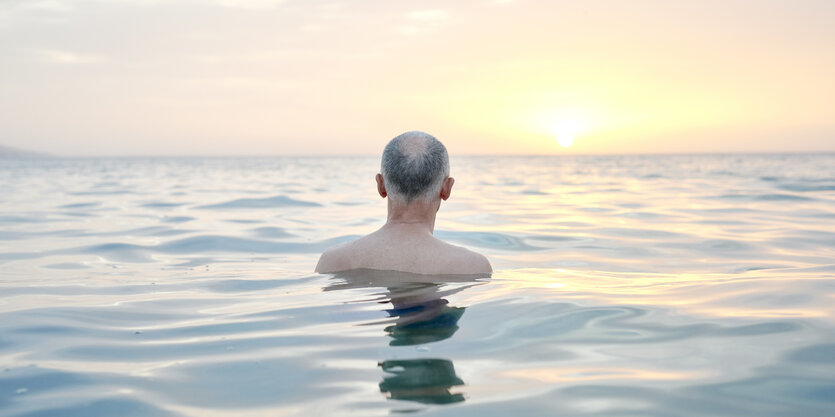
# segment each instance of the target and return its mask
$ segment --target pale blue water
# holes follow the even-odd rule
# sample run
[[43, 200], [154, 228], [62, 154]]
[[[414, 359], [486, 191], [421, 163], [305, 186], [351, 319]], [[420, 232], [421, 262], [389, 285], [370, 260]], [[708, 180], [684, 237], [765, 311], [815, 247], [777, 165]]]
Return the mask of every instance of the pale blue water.
[[435, 416], [835, 416], [835, 155], [812, 155], [569, 157], [480, 157], [453, 159], [454, 195], [440, 210], [436, 235], [488, 255], [497, 271], [492, 277], [426, 277], [366, 271], [337, 276], [312, 274], [318, 255], [325, 247], [370, 232], [380, 225], [386, 208], [374, 189], [377, 158], [0, 160], [0, 416], [370, 416], [406, 412]]

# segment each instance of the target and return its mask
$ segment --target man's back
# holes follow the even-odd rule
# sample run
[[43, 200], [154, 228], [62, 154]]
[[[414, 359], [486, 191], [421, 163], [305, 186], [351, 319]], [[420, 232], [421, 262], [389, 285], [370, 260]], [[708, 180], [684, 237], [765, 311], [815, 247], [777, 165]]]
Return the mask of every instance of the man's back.
[[391, 140], [384, 150], [380, 173], [376, 175], [377, 189], [380, 196], [387, 199], [387, 221], [379, 230], [357, 240], [328, 249], [320, 258], [315, 271], [323, 273], [339, 272], [357, 269], [368, 269], [405, 272], [421, 274], [489, 274], [492, 270], [489, 261], [482, 255], [437, 239], [433, 236], [435, 218], [442, 202], [449, 198], [455, 180], [449, 176], [449, 161], [446, 149], [437, 139], [423, 132], [407, 132]]
[[421, 274], [488, 274], [492, 272], [489, 261], [482, 255], [461, 247], [449, 244], [433, 237], [430, 233], [408, 230], [408, 228], [384, 228], [360, 239], [330, 248], [322, 255], [316, 268], [317, 272], [326, 273], [357, 269], [391, 270]]

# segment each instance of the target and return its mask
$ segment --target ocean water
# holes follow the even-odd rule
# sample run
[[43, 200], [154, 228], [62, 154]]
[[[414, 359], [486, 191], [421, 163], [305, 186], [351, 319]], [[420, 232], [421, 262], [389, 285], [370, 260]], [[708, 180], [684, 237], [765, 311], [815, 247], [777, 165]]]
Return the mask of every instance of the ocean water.
[[496, 270], [492, 276], [421, 276], [371, 270], [325, 276], [311, 272], [322, 249], [377, 229], [385, 216], [385, 203], [374, 192], [378, 158], [155, 159], [80, 159], [0, 160], [0, 416], [375, 416], [405, 413], [430, 416], [835, 416], [835, 154], [815, 155], [737, 155], [557, 157], [460, 157], [452, 160], [455, 189], [439, 213], [435, 235], [486, 254]]

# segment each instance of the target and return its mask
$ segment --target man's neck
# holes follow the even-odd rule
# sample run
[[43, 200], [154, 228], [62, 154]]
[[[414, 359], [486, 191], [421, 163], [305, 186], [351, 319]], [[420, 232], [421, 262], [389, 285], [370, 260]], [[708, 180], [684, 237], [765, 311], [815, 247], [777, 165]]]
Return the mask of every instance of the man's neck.
[[424, 230], [431, 234], [433, 234], [436, 215], [439, 206], [439, 202], [414, 201], [408, 204], [398, 202], [388, 199], [388, 214], [385, 228], [407, 228], [415, 231]]

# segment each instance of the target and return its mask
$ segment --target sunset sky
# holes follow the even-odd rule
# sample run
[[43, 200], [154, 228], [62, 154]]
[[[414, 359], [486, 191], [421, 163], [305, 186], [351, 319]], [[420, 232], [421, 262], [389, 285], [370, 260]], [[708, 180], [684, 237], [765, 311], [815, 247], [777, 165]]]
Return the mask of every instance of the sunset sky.
[[388, 139], [406, 130], [424, 130], [437, 136], [456, 154], [553, 154], [806, 151], [835, 151], [835, 0], [768, 1], [474, 1], [148, 0], [0, 0], [0, 144], [61, 155], [201, 155], [378, 154]]

